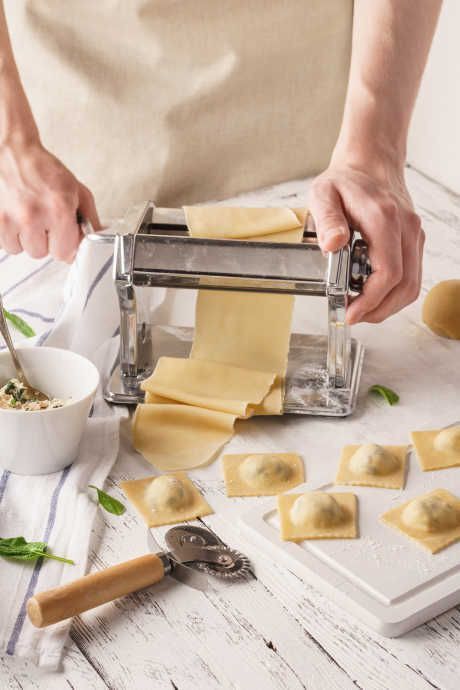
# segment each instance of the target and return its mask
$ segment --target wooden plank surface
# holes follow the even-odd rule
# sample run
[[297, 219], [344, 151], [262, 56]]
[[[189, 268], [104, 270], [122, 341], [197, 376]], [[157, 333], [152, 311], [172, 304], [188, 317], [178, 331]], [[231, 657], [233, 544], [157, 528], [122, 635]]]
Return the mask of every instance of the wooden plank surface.
[[[226, 501], [219, 472], [214, 467], [193, 476], [217, 512], [203, 521], [233, 547], [250, 555], [256, 576], [232, 585], [214, 579], [206, 593], [191, 589], [168, 578], [159, 585], [100, 608], [74, 620], [61, 674], [42, 673], [29, 663], [9, 658], [0, 659], [0, 689], [29, 688], [98, 690], [102, 688], [204, 690], [237, 688], [343, 690], [355, 687], [376, 690], [399, 688], [406, 690], [453, 689], [459, 688], [460, 662], [460, 606], [398, 639], [388, 640], [368, 630], [332, 604], [327, 598], [273, 559], [253, 548], [239, 531], [237, 519], [245, 504], [242, 500]], [[414, 171], [408, 169], [408, 183], [428, 233], [427, 256], [431, 276], [443, 277], [443, 247], [437, 244], [437, 233], [450, 238], [460, 255], [460, 198]], [[98, 569], [143, 553], [147, 549], [146, 530], [132, 509], [119, 518], [101, 512], [94, 530], [90, 569]], [[307, 184], [299, 180], [241, 197], [241, 204], [298, 205], [305, 203]], [[250, 423], [243, 438], [262, 448], [274, 434], [286, 444], [303, 421], [285, 422], [279, 419], [274, 423]], [[108, 491], [124, 500], [117, 483], [122, 479], [146, 473], [145, 463], [129, 448], [129, 439], [125, 434], [123, 454], [107, 484]], [[423, 295], [431, 285], [431, 278], [424, 283]], [[239, 452], [237, 439], [231, 452]]]

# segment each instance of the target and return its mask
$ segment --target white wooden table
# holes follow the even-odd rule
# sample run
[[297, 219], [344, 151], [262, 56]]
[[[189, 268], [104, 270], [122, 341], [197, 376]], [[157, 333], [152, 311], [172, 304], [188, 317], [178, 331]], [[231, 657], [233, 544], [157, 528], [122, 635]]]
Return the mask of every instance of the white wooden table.
[[[61, 674], [40, 673], [32, 664], [8, 658], [0, 658], [0, 689], [26, 688], [96, 690], [103, 688], [122, 690], [166, 689], [197, 690], [258, 687], [267, 690], [309, 688], [313, 690], [360, 687], [369, 690], [442, 688], [448, 690], [460, 687], [460, 605], [400, 639], [384, 639], [361, 626], [302, 580], [249, 545], [238, 529], [238, 514], [250, 505], [243, 499], [229, 501], [225, 496], [218, 462], [192, 475], [217, 512], [203, 521], [232, 546], [250, 555], [256, 575], [244, 583], [230, 585], [214, 580], [205, 594], [167, 579], [161, 584], [75, 618]], [[427, 232], [426, 269], [423, 296], [435, 281], [460, 275], [443, 275], [445, 242], [460, 266], [460, 198], [414, 171], [408, 170], [409, 186]], [[90, 560], [92, 570], [144, 553], [147, 538], [140, 520], [131, 509], [121, 519], [100, 511], [95, 528]], [[231, 444], [232, 451], [277, 447], [302, 450], [293, 439], [303, 438], [303, 446], [308, 442], [309, 418], [265, 420], [250, 420]], [[300, 205], [305, 202], [306, 183], [297, 181], [242, 197], [242, 203]], [[146, 474], [146, 464], [130, 450], [127, 432], [123, 441], [124, 451], [108, 482], [108, 490], [122, 498], [117, 485], [120, 479]], [[331, 422], [323, 423], [321, 443], [327, 446]], [[420, 303], [408, 309], [408, 323], [419, 311]], [[317, 477], [332, 468], [314, 468]], [[306, 464], [311, 477], [312, 460]]]

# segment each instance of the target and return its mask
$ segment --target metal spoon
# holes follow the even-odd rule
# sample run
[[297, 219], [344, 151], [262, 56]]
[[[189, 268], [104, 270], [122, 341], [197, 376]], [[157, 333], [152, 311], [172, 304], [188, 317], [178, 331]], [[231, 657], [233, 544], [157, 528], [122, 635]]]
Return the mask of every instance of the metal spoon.
[[48, 395], [32, 386], [28, 381], [21, 364], [16, 350], [14, 346], [4, 314], [2, 298], [0, 294], [0, 332], [3, 337], [11, 355], [16, 371], [17, 378], [24, 387], [27, 398], [34, 398], [40, 401], [48, 400], [50, 399]]

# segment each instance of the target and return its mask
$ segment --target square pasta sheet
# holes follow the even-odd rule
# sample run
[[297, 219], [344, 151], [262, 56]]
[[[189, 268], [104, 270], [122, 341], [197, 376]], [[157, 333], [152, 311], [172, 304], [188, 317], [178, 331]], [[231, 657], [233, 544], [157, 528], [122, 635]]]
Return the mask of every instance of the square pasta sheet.
[[[382, 523], [397, 530], [420, 546], [434, 554], [460, 539], [460, 499], [444, 489], [437, 489], [421, 496], [401, 504], [383, 514], [380, 519]], [[423, 528], [422, 520], [427, 517], [425, 510], [413, 511], [411, 521], [416, 522], [418, 516], [420, 521], [418, 527], [405, 521], [405, 509], [419, 499], [429, 499], [433, 497], [446, 503], [449, 509], [449, 518], [455, 511], [458, 516], [458, 523], [442, 527], [442, 517], [439, 523], [440, 529], [429, 531]]]
[[152, 476], [140, 479], [121, 482], [120, 486], [129, 500], [139, 513], [149, 528], [164, 525], [173, 524], [202, 517], [213, 513], [212, 509], [187, 475], [183, 472], [178, 472], [166, 475]]
[[350, 461], [354, 455], [363, 446], [359, 445], [347, 445], [342, 450], [339, 466], [335, 481], [336, 485], [351, 485], [377, 487], [377, 488], [400, 489], [404, 487], [405, 481], [408, 449], [407, 445], [396, 446], [390, 445], [380, 446], [387, 451], [396, 459], [397, 463], [393, 470], [384, 474], [365, 472], [355, 472], [350, 465]]
[[282, 493], [297, 486], [305, 481], [303, 463], [299, 455], [295, 453], [248, 453], [240, 454], [223, 455], [222, 464], [227, 494], [229, 497], [242, 496], [268, 496]]
[[437, 470], [456, 466], [460, 466], [460, 426], [456, 426], [443, 429], [424, 431], [413, 431], [411, 434], [411, 439], [415, 449], [420, 466], [423, 471]]
[[358, 538], [358, 515], [357, 498], [353, 493], [311, 492], [321, 496], [328, 496], [335, 500], [343, 512], [343, 521], [329, 526], [316, 526], [311, 523], [299, 525], [294, 523], [292, 518], [291, 509], [298, 498], [306, 494], [286, 494], [278, 496], [278, 508], [280, 524], [281, 539], [298, 542], [309, 539], [323, 539]]

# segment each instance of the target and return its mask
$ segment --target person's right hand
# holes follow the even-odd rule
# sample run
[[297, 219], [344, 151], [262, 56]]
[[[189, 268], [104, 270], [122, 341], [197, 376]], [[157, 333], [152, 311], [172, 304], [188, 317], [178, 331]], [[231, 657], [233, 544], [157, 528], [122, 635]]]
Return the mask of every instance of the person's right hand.
[[25, 144], [1, 144], [0, 149], [0, 244], [9, 254], [17, 254], [24, 250], [32, 257], [41, 258], [49, 254], [57, 260], [72, 262], [82, 237], [77, 220], [77, 209], [85, 219], [89, 220], [96, 231], [101, 228], [100, 223], [92, 194], [62, 163], [39, 143]]

